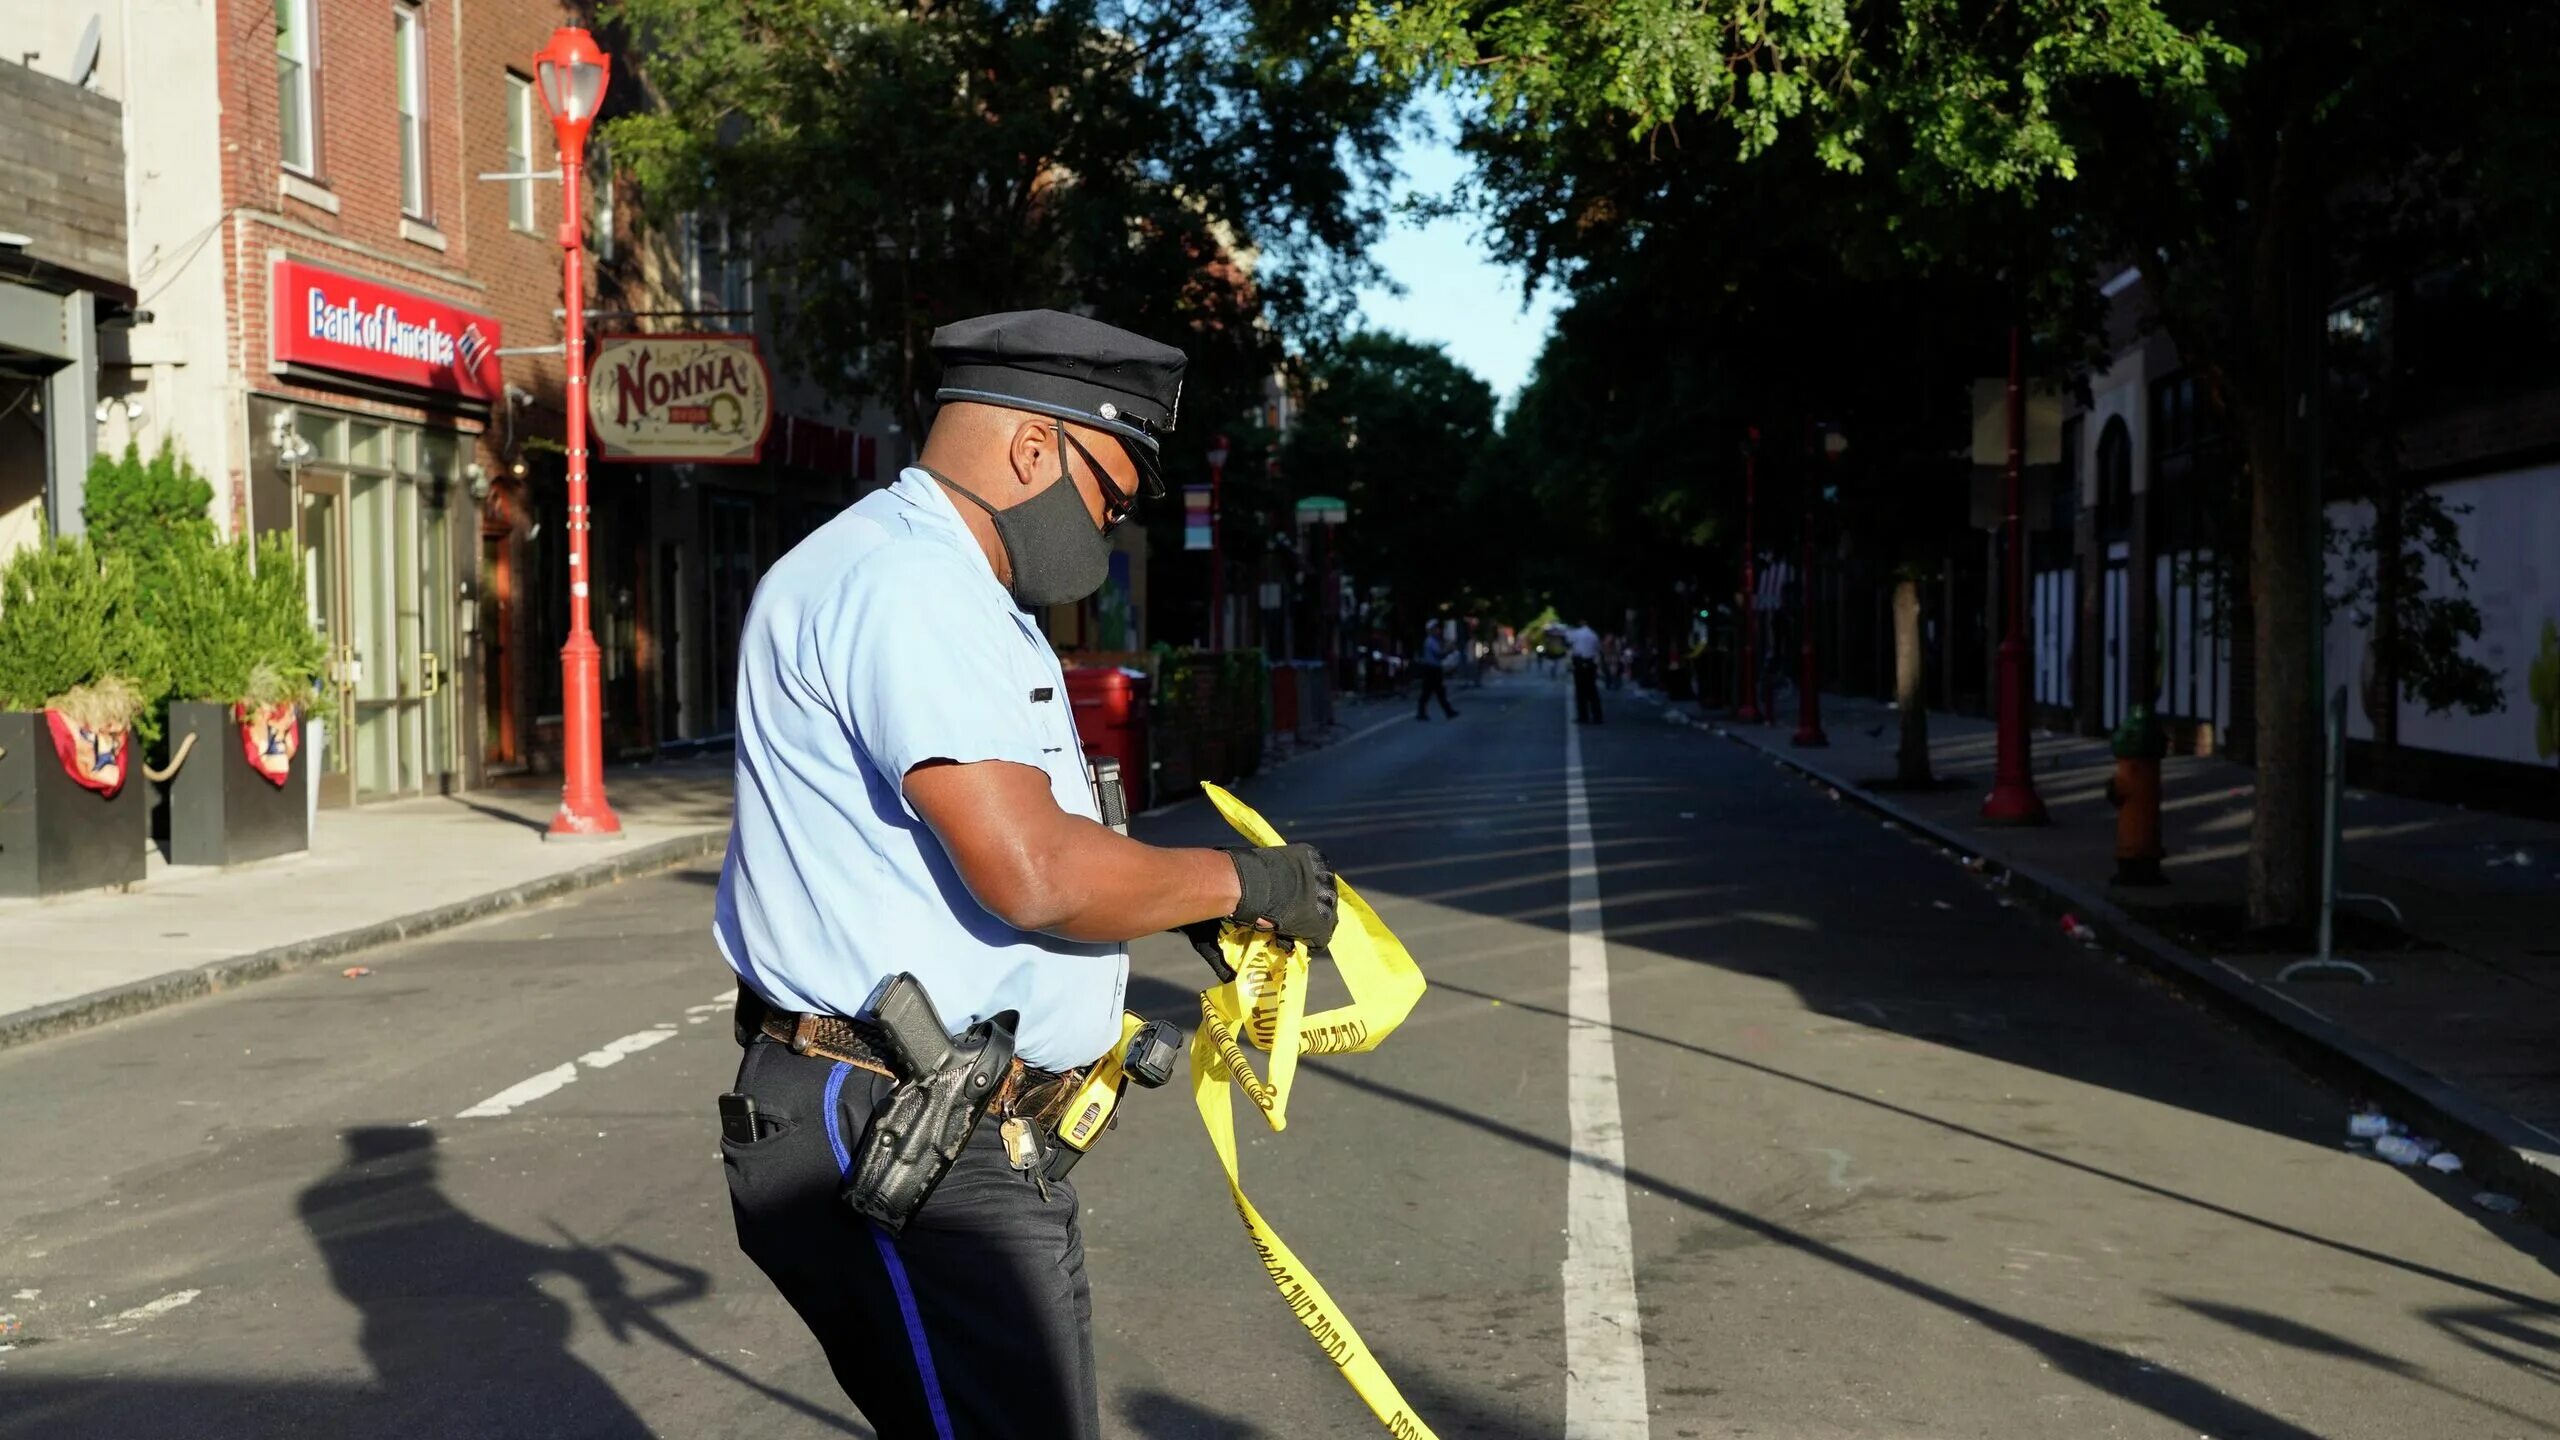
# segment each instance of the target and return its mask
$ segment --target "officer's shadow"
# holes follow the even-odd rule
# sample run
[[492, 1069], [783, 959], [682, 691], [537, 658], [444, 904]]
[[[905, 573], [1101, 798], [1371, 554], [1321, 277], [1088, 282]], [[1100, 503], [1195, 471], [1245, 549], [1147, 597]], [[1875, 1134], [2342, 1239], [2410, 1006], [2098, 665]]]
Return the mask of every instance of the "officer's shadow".
[[[424, 1129], [364, 1128], [346, 1132], [340, 1165], [300, 1194], [299, 1215], [324, 1256], [334, 1286], [361, 1314], [360, 1343], [375, 1375], [363, 1428], [378, 1436], [575, 1437], [579, 1440], [637, 1440], [657, 1433], [628, 1407], [607, 1381], [568, 1350], [575, 1314], [538, 1283], [555, 1275], [574, 1283], [605, 1332], [618, 1343], [653, 1342], [845, 1433], [862, 1433], [836, 1415], [764, 1384], [694, 1346], [655, 1312], [708, 1294], [709, 1274], [626, 1246], [590, 1247], [559, 1228], [560, 1245], [524, 1240], [481, 1222], [452, 1203], [439, 1183], [433, 1135]], [[629, 1288], [617, 1256], [653, 1272], [666, 1283], [646, 1294]]]

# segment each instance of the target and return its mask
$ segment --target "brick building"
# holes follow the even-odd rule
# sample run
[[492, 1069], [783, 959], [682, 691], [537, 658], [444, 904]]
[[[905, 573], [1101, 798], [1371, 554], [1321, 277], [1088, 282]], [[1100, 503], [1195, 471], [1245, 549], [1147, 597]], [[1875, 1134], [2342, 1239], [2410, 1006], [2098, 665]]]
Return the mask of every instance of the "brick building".
[[[504, 772], [547, 768], [558, 752], [559, 646], [566, 628], [565, 430], [558, 183], [480, 178], [552, 171], [556, 152], [532, 64], [554, 27], [583, 20], [587, 5], [527, 0], [0, 0], [0, 22], [30, 51], [70, 53], [93, 24], [102, 42], [84, 87], [122, 106], [131, 309], [99, 337], [95, 445], [173, 440], [216, 485], [215, 516], [227, 533], [289, 531], [301, 539], [315, 623], [328, 633], [340, 720], [322, 746], [320, 790], [326, 805], [470, 788]], [[767, 446], [755, 464], [597, 464], [594, 623], [604, 651], [607, 754], [636, 755], [726, 731], [735, 637], [755, 579], [776, 555], [880, 474], [893, 429], [874, 418], [866, 433], [786, 374]], [[646, 224], [596, 148], [590, 155], [591, 332], [755, 328], [760, 307], [746, 238], [714, 219], [673, 214]], [[608, 112], [643, 96], [620, 55]]]

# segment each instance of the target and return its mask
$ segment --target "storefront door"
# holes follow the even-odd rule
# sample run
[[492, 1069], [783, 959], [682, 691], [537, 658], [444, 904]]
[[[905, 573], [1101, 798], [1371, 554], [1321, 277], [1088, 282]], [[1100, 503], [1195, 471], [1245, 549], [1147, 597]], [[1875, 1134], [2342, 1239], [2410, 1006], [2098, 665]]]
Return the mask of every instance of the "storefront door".
[[[337, 712], [323, 758], [321, 803], [332, 805], [443, 792], [456, 780], [457, 726], [450, 672], [455, 600], [445, 482], [421, 472], [419, 432], [331, 419], [347, 429], [346, 439], [321, 447], [322, 454], [344, 453], [350, 464], [307, 466], [300, 473], [301, 534], [314, 619], [328, 637]], [[424, 459], [431, 465], [450, 460], [450, 446], [429, 438]]]
[[348, 805], [353, 797], [347, 738], [351, 718], [355, 660], [347, 629], [349, 608], [343, 565], [348, 552], [345, 475], [337, 472], [306, 470], [300, 476], [298, 537], [312, 622], [324, 637], [328, 661], [324, 674], [322, 698], [331, 712], [321, 750], [317, 780], [319, 805], [333, 808]]

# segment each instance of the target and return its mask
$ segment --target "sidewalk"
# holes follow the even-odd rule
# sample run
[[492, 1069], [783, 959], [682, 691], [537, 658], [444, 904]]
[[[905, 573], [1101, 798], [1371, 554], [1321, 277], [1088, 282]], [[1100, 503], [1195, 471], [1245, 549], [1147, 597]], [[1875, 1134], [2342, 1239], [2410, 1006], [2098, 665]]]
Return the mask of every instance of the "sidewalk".
[[730, 816], [731, 760], [725, 756], [608, 771], [608, 793], [624, 827], [622, 839], [558, 844], [542, 838], [559, 796], [558, 776], [531, 777], [464, 794], [320, 812], [310, 852], [228, 870], [168, 867], [155, 855], [144, 883], [130, 889], [0, 905], [0, 1047], [61, 1033], [299, 966], [719, 851]]
[[[1793, 706], [1781, 724], [1743, 727], [1715, 716], [1725, 732], [1961, 849], [2000, 863], [2058, 907], [2077, 905], [2108, 947], [2206, 970], [2201, 977], [2372, 1075], [2377, 1099], [2405, 1076], [2424, 1100], [2488, 1113], [2438, 1117], [2448, 1130], [2507, 1118], [2502, 1138], [2560, 1194], [2560, 826], [2350, 789], [2343, 806], [2342, 892], [2385, 895], [2405, 916], [2405, 932], [2377, 905], [2341, 903], [2335, 950], [2371, 969], [2381, 984], [2320, 979], [2275, 986], [2274, 975], [2302, 951], [2277, 951], [2241, 932], [2253, 780], [2252, 771], [2219, 758], [2172, 757], [2162, 764], [2167, 887], [2112, 887], [2115, 813], [2104, 792], [2114, 764], [2105, 740], [2036, 735], [2034, 777], [2054, 823], [2038, 829], [1995, 828], [1978, 819], [1996, 756], [1991, 722], [1933, 713], [1928, 719], [1938, 788], [1919, 792], [1895, 785], [1898, 715], [1883, 702], [1826, 696], [1822, 708], [1828, 748], [1793, 749]], [[2419, 1129], [2423, 1117], [2393, 1113]]]

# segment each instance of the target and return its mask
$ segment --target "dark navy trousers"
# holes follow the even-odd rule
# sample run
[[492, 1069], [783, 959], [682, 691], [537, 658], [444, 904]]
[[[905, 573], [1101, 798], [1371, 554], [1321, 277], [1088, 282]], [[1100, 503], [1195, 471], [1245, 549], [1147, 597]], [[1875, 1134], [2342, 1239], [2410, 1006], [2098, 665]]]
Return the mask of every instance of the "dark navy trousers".
[[1030, 1178], [1008, 1166], [994, 1120], [986, 1121], [920, 1213], [895, 1237], [854, 1213], [838, 1193], [870, 1113], [892, 1082], [857, 1067], [801, 1055], [759, 1036], [743, 1056], [735, 1089], [754, 1098], [767, 1131], [753, 1143], [721, 1142], [740, 1247], [764, 1271], [818, 1339], [844, 1391], [885, 1440], [1095, 1440], [1100, 1430], [1077, 1197], [1070, 1183], [1051, 1182], [1047, 1201]]

